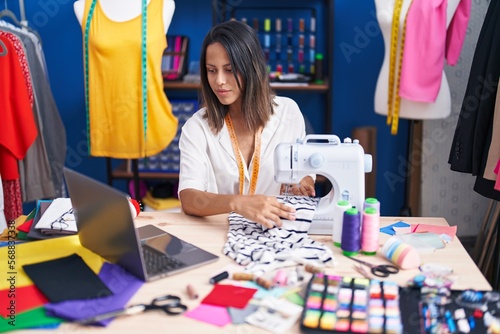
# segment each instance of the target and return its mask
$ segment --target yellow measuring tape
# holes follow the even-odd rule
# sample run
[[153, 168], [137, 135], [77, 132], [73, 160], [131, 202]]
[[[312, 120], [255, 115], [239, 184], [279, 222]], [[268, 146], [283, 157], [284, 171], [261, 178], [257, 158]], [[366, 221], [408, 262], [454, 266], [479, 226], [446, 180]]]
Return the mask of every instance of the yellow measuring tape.
[[395, 0], [392, 23], [391, 36], [390, 59], [390, 67], [388, 93], [388, 108], [387, 125], [391, 125], [391, 134], [397, 134], [399, 121], [400, 101], [399, 91], [402, 62], [406, 28], [406, 17], [405, 15], [403, 28], [401, 34], [401, 44], [399, 50], [399, 59], [397, 73], [397, 77], [395, 78], [396, 74], [397, 52], [398, 48], [399, 24], [401, 14], [402, 6], [404, 0]]
[[[225, 117], [226, 126], [227, 126], [233, 148], [234, 153], [237, 161], [239, 172], [239, 192], [242, 196], [244, 189], [244, 172], [245, 168], [241, 157], [241, 153], [239, 147], [233, 124], [230, 116], [228, 112]], [[263, 129], [260, 129], [256, 132], [255, 137], [253, 159], [253, 164], [250, 182], [249, 194], [251, 195], [255, 194], [256, 185], [257, 183], [260, 166], [261, 133]]]

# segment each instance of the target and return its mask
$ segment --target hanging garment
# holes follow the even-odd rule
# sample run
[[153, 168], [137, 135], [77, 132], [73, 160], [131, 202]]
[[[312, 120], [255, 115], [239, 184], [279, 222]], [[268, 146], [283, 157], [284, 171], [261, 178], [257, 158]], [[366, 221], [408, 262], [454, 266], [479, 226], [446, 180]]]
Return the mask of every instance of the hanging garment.
[[497, 180], [497, 176], [493, 170], [497, 167], [497, 163], [500, 159], [500, 89], [497, 89], [495, 104], [494, 115], [493, 113], [492, 135], [491, 144], [488, 153], [487, 163], [485, 168], [483, 178], [494, 181]]
[[471, 9], [471, 0], [461, 0], [447, 30], [447, 0], [413, 0], [406, 19], [405, 41], [401, 73], [400, 90], [400, 96], [408, 100], [431, 103], [435, 101], [440, 90], [445, 60], [452, 66], [457, 64], [465, 37]]
[[28, 67], [22, 44], [14, 34], [0, 30], [0, 74], [0, 115], [0, 172], [3, 180], [18, 180], [19, 176], [17, 164], [19, 159], [23, 159], [28, 149], [32, 144], [37, 136], [36, 124], [33, 115], [32, 108], [33, 94]]
[[483, 178], [489, 150], [492, 138], [493, 126], [493, 117], [500, 73], [500, 19], [500, 0], [491, 0], [478, 40], [472, 64], [468, 83], [464, 97], [449, 156], [450, 170], [472, 174], [477, 176], [474, 190], [484, 196], [496, 200], [500, 200], [500, 192], [494, 190], [494, 182]]
[[234, 212], [229, 215], [229, 230], [227, 236], [227, 241], [223, 249], [223, 253], [241, 265], [245, 266], [247, 271], [259, 275], [277, 268], [296, 263], [293, 259], [305, 260], [323, 266], [333, 266], [335, 262], [332, 250], [323, 244], [312, 239], [307, 234], [313, 218], [318, 199], [301, 196], [279, 196], [278, 200], [296, 209], [296, 221], [282, 220], [283, 224], [281, 228], [276, 227], [269, 229], [249, 220]]
[[[85, 8], [82, 29], [84, 36], [84, 52], [86, 43], [85, 36], [87, 21], [91, 20], [88, 32], [88, 59], [84, 59], [88, 66], [88, 117], [89, 153], [93, 156], [103, 156], [117, 158], [138, 158], [157, 154], [169, 144], [177, 132], [177, 120], [173, 114], [171, 105], [163, 90], [163, 81], [161, 73], [161, 65], [163, 50], [167, 47], [163, 24], [162, 10], [163, 0], [151, 0], [147, 7], [147, 25], [145, 30], [147, 34], [147, 52], [145, 59], [147, 74], [146, 88], [142, 85], [142, 40], [141, 29], [142, 15], [124, 22], [116, 22], [109, 19], [103, 11], [98, 1], [85, 1]], [[147, 92], [146, 113], [143, 109], [143, 87]], [[91, 5], [94, 10], [90, 11]]]

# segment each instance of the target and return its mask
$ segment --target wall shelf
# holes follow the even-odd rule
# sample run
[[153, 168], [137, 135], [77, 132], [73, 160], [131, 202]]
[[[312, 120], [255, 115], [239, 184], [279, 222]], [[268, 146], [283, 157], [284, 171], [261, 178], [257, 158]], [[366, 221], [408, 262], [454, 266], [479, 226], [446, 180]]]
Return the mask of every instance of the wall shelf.
[[[298, 84], [285, 84], [273, 83], [272, 86], [273, 89], [279, 91], [306, 91], [323, 92], [327, 92], [330, 88], [327, 79], [324, 84], [310, 84], [306, 85]], [[201, 85], [194, 83], [188, 83], [172, 81], [164, 81], [164, 90], [199, 90]]]

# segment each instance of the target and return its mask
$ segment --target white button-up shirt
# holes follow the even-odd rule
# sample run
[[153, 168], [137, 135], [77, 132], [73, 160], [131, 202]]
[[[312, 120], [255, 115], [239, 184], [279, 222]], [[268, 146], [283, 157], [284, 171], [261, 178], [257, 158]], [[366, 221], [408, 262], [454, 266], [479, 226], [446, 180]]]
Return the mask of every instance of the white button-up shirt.
[[[180, 151], [180, 171], [178, 192], [188, 188], [220, 194], [239, 194], [239, 172], [237, 163], [226, 124], [218, 134], [214, 135], [209, 126], [206, 118], [202, 118], [207, 109], [201, 108], [191, 118], [187, 120], [182, 129], [179, 145]], [[303, 116], [295, 101], [286, 97], [275, 97], [274, 113], [265, 126], [262, 133], [261, 142], [260, 168], [255, 193], [273, 196], [279, 195], [281, 185], [274, 180], [274, 150], [279, 143], [292, 142], [305, 137], [305, 125]], [[251, 175], [254, 161], [253, 157], [248, 169], [245, 163], [244, 178], [244, 194], [248, 194]]]

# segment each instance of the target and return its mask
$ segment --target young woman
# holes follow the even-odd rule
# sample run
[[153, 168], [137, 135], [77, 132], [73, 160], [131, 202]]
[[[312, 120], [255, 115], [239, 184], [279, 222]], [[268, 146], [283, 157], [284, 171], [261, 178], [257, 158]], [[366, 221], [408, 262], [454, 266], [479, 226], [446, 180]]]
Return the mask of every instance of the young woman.
[[[199, 216], [235, 212], [266, 227], [281, 226], [281, 218], [294, 220], [294, 209], [279, 202], [276, 197], [280, 193], [281, 185], [274, 181], [274, 149], [281, 142], [294, 142], [305, 137], [305, 123], [297, 104], [289, 98], [275, 96], [270, 87], [265, 61], [258, 37], [253, 29], [244, 23], [237, 21], [228, 21], [213, 27], [205, 37], [200, 58], [202, 95], [204, 106], [189, 119], [183, 127], [179, 145], [181, 154], [179, 185], [179, 196], [184, 213]], [[292, 194], [315, 196], [313, 176], [306, 176], [289, 190]]]

